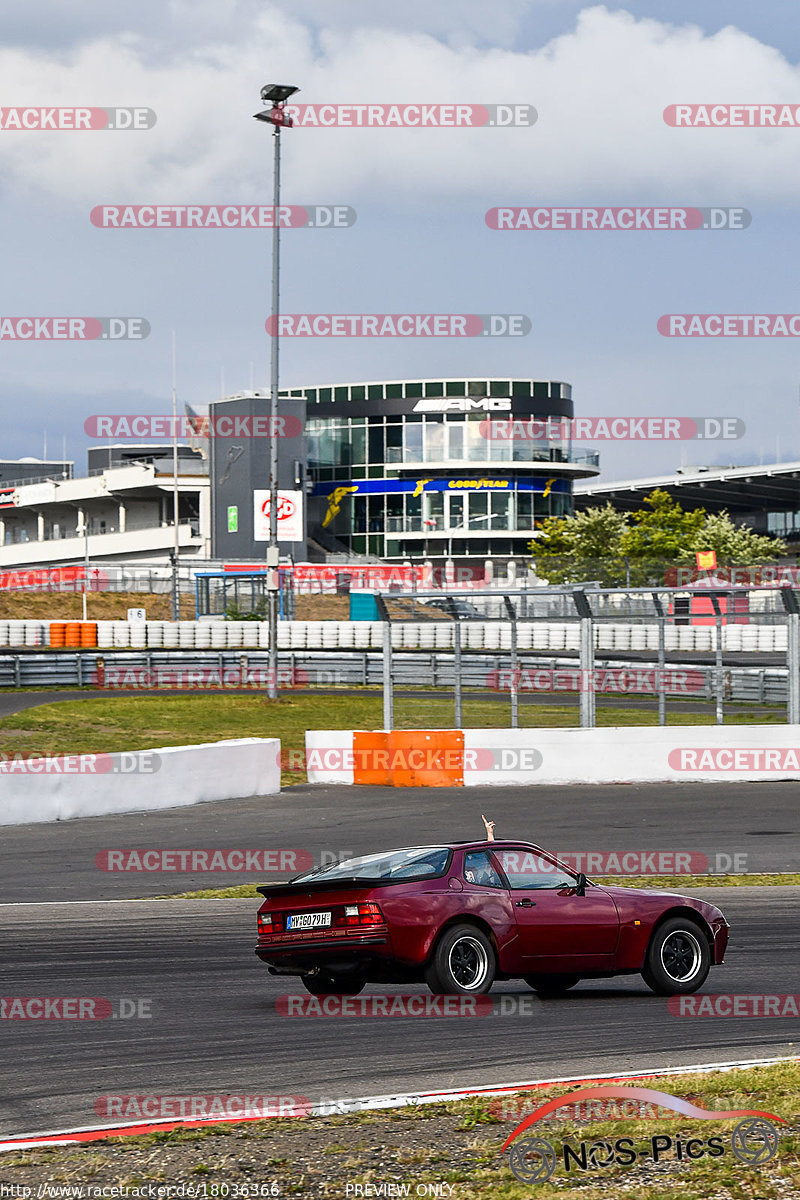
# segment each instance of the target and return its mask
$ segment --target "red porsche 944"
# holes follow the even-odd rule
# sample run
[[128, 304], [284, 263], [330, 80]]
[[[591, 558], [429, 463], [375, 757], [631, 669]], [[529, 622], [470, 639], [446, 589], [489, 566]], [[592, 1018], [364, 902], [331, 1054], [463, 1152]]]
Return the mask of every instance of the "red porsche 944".
[[534, 844], [518, 841], [485, 841], [400, 849], [354, 858], [298, 875], [289, 883], [258, 888], [265, 898], [259, 910], [256, 954], [274, 974], [299, 976], [311, 994], [358, 994], [367, 982], [402, 983], [424, 981], [435, 994], [479, 994], [488, 992], [495, 980], [522, 978], [541, 995], [561, 994], [581, 980], [639, 973], [654, 992], [663, 995], [692, 993], [703, 985], [711, 965], [723, 963], [730, 928], [721, 911], [709, 903], [667, 891], [595, 884]]

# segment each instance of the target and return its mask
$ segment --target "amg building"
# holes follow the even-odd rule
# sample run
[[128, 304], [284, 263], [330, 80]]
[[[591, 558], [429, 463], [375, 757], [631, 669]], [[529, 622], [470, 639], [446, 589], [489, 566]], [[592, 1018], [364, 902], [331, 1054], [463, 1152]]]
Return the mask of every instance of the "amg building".
[[320, 386], [282, 391], [281, 396], [306, 402], [306, 465], [308, 500], [308, 537], [326, 546], [390, 561], [417, 558], [444, 560], [525, 558], [528, 544], [544, 517], [571, 514], [573, 480], [599, 474], [597, 454], [573, 454], [569, 436], [493, 436], [491, 428], [530, 427], [532, 423], [573, 417], [571, 386], [562, 382], [532, 380], [440, 378]]

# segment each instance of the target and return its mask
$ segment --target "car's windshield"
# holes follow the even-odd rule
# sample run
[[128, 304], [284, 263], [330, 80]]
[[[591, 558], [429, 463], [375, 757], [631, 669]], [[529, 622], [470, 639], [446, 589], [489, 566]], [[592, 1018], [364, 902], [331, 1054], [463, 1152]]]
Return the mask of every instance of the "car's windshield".
[[298, 883], [310, 880], [319, 881], [331, 879], [366, 879], [395, 880], [430, 877], [441, 874], [445, 869], [450, 851], [444, 847], [425, 847], [398, 850], [348, 859], [328, 866], [320, 867], [295, 877], [292, 882]]

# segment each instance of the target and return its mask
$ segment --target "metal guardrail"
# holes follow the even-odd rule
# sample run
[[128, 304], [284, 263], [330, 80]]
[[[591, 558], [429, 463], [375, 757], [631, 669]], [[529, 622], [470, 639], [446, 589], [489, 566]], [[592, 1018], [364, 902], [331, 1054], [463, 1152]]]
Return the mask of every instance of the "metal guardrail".
[[[108, 691], [144, 689], [142, 679], [166, 673], [170, 689], [179, 687], [173, 680], [185, 680], [186, 689], [214, 689], [214, 674], [232, 688], [231, 679], [252, 677], [254, 690], [266, 689], [268, 652], [251, 650], [199, 651], [98, 650], [48, 651], [0, 655], [0, 688], [75, 687], [98, 688], [98, 662], [116, 673], [113, 686], [106, 684]], [[461, 653], [458, 671], [453, 651], [394, 651], [392, 655], [392, 685], [397, 688], [440, 688], [452, 693], [458, 677], [462, 688], [512, 693], [507, 685], [514, 669], [521, 673], [522, 685], [516, 689], [517, 696], [546, 695], [554, 699], [575, 694], [566, 688], [553, 691], [536, 687], [536, 674], [547, 671], [568, 673], [580, 670], [575, 659], [519, 653], [514, 661], [509, 653]], [[376, 651], [279, 651], [279, 687], [381, 687], [384, 683], [384, 655]], [[725, 666], [723, 672], [724, 700], [739, 703], [785, 705], [789, 699], [786, 668]], [[690, 694], [668, 695], [666, 699], [715, 700], [716, 667], [669, 662], [666, 671], [687, 670], [703, 680]], [[657, 661], [621, 661], [610, 655], [596, 656], [596, 671], [655, 672]], [[604, 691], [604, 695], [657, 698], [655, 691]]]

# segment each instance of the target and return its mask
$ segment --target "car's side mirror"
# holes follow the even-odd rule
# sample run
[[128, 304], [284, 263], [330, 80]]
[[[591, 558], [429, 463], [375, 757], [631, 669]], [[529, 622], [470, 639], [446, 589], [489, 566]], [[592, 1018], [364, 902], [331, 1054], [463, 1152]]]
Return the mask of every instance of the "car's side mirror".
[[586, 892], [587, 882], [587, 876], [582, 872], [577, 875], [575, 889], [576, 895], [584, 896]]

